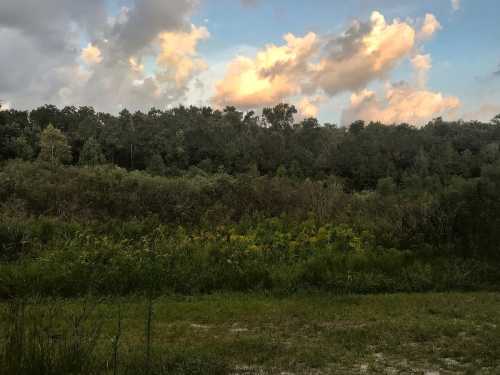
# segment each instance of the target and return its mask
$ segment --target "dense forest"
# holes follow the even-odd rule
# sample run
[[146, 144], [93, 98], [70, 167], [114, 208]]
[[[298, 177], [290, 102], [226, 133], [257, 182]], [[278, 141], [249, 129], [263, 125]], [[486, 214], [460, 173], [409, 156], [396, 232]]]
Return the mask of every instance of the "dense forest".
[[415, 175], [422, 179], [435, 178], [445, 185], [453, 177], [472, 179], [481, 177], [483, 171], [499, 160], [500, 114], [489, 123], [471, 122], [446, 122], [439, 118], [420, 129], [404, 124], [389, 126], [384, 124], [357, 122], [346, 128], [330, 124], [321, 125], [314, 117], [295, 123], [296, 109], [284, 103], [272, 108], [266, 108], [259, 117], [253, 112], [241, 113], [232, 106], [220, 111], [205, 107], [180, 107], [165, 111], [153, 109], [147, 113], [122, 111], [118, 116], [96, 112], [90, 107], [66, 107], [62, 110], [49, 105], [30, 111], [9, 110], [0, 112], [0, 160], [20, 159], [29, 161], [39, 159], [48, 161], [46, 148], [52, 143], [66, 147], [56, 152], [57, 161], [67, 165], [92, 166], [100, 164], [112, 164], [128, 170], [146, 170], [150, 175], [171, 176], [224, 173], [231, 175], [248, 174], [287, 177], [297, 180], [308, 178], [320, 180], [333, 176], [338, 177], [346, 191], [374, 190], [381, 179], [390, 178], [398, 185]]
[[31, 111], [4, 110], [0, 112], [0, 296], [34, 293], [73, 296], [92, 291], [99, 293], [126, 293], [145, 290], [153, 277], [156, 290], [184, 293], [255, 289], [292, 291], [305, 288], [317, 288], [340, 292], [369, 292], [468, 289], [499, 286], [500, 235], [500, 115], [488, 123], [434, 120], [420, 129], [407, 124], [391, 125], [357, 122], [346, 128], [319, 122], [312, 118], [297, 122], [295, 107], [284, 104], [264, 109], [260, 116], [230, 108], [221, 111], [208, 108], [180, 107], [165, 111], [153, 109], [147, 113], [122, 111], [118, 116], [96, 112], [91, 108], [45, 106]]

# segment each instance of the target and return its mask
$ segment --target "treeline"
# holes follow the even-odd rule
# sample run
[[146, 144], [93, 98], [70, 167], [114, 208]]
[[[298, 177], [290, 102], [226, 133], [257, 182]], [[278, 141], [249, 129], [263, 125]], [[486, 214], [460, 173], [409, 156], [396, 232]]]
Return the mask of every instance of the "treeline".
[[272, 108], [266, 108], [259, 117], [253, 112], [243, 113], [231, 107], [221, 111], [205, 107], [180, 107], [165, 111], [153, 109], [147, 113], [122, 111], [118, 116], [96, 112], [90, 107], [68, 107], [61, 109], [49, 105], [30, 111], [9, 110], [0, 112], [0, 161], [17, 158], [25, 160], [39, 159], [76, 165], [113, 164], [128, 170], [144, 170], [153, 175], [168, 176], [205, 173], [249, 174], [287, 177], [299, 180], [309, 178], [321, 180], [333, 175], [340, 178], [346, 191], [375, 190], [380, 179], [391, 177], [399, 186], [408, 176], [437, 177], [444, 183], [454, 175], [468, 179], [480, 177], [484, 168], [500, 160], [500, 115], [488, 123], [472, 122], [446, 122], [437, 118], [421, 129], [405, 124], [387, 126], [382, 124], [357, 122], [346, 128], [328, 124], [320, 125], [316, 119], [311, 118], [298, 122], [294, 120], [295, 108], [284, 103]]

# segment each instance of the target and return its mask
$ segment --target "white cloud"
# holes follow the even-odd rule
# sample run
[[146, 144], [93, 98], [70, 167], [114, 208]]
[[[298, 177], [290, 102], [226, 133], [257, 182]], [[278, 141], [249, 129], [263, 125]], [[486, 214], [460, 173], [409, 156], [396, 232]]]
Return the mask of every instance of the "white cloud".
[[460, 10], [461, 6], [461, 0], [451, 0], [451, 3], [453, 11], [457, 11]]

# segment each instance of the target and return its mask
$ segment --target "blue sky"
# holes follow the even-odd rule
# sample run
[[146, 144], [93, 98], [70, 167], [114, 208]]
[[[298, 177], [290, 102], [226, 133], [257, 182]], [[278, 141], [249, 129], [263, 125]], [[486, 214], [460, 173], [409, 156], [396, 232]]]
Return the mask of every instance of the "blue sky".
[[[500, 61], [500, 2], [496, 0], [143, 0], [94, 0], [86, 2], [65, 2], [46, 0], [42, 6], [35, 0], [1, 2], [0, 7], [0, 95], [6, 107], [29, 108], [49, 102], [58, 105], [91, 105], [102, 111], [116, 112], [122, 108], [145, 110], [151, 107], [166, 108], [179, 104], [210, 105], [221, 108], [231, 104], [243, 110], [256, 109], [286, 101], [298, 106], [300, 117], [317, 116], [323, 122], [347, 123], [355, 119], [381, 121], [389, 123], [408, 122], [419, 125], [435, 117], [487, 120], [500, 111]], [[37, 11], [37, 20], [24, 16]], [[16, 64], [12, 64], [10, 56], [16, 56]]]
[[[424, 47], [425, 53], [431, 54], [434, 66], [429, 74], [429, 87], [442, 92], [455, 95], [461, 99], [463, 115], [476, 111], [484, 104], [500, 104], [500, 77], [494, 78], [492, 73], [500, 68], [500, 24], [497, 19], [500, 12], [500, 2], [493, 0], [461, 0], [460, 9], [454, 10], [449, 0], [381, 1], [357, 0], [349, 1], [314, 0], [310, 1], [290, 0], [258, 1], [252, 6], [241, 6], [240, 1], [228, 0], [206, 0], [194, 15], [193, 22], [200, 24], [206, 23], [212, 35], [211, 39], [199, 47], [201, 52], [207, 56], [215, 58], [224, 50], [234, 51], [236, 46], [252, 46], [257, 49], [269, 43], [281, 44], [284, 33], [303, 35], [310, 31], [320, 34], [335, 34], [343, 32], [353, 19], [368, 19], [372, 11], [377, 10], [389, 19], [418, 19], [429, 13], [434, 14], [443, 27]], [[397, 81], [409, 76], [411, 69], [410, 64], [402, 62], [392, 73], [391, 77]], [[325, 108], [321, 117], [325, 121], [339, 121], [339, 112]], [[342, 100], [347, 100], [345, 94]]]

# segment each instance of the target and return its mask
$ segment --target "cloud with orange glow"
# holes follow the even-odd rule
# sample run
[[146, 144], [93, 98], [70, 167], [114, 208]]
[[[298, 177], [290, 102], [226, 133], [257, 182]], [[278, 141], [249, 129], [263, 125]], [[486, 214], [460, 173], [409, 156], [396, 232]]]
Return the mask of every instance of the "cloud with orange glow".
[[386, 124], [393, 124], [406, 123], [419, 126], [423, 125], [430, 120], [438, 116], [451, 114], [460, 107], [460, 100], [454, 96], [447, 97], [440, 93], [427, 90], [410, 87], [411, 86], [405, 84], [396, 86], [390, 85], [386, 88], [385, 97], [381, 99], [374, 92], [366, 89], [351, 95], [350, 107], [344, 111], [342, 118], [342, 124], [347, 125], [357, 120], [361, 120], [379, 122]]
[[416, 31], [410, 24], [397, 20], [388, 23], [384, 16], [378, 12], [373, 12], [369, 21], [365, 23], [357, 21], [339, 37], [322, 38], [312, 32], [301, 38], [288, 33], [285, 37], [286, 44], [281, 46], [269, 45], [257, 53], [255, 58], [239, 56], [230, 62], [224, 79], [218, 82], [213, 102], [218, 105], [233, 105], [245, 108], [266, 106], [298, 95], [324, 92], [332, 96], [344, 91], [357, 91], [372, 81], [382, 78], [402, 60], [410, 55], [416, 44]]
[[382, 98], [372, 91], [367, 89], [361, 90], [352, 94], [349, 107], [342, 114], [342, 124], [347, 125], [357, 120], [380, 122], [386, 124], [393, 124], [406, 123], [421, 126], [438, 116], [455, 115], [457, 110], [461, 105], [460, 99], [453, 96], [445, 96], [439, 92], [433, 92], [426, 88], [429, 71], [432, 67], [432, 60], [430, 54], [416, 54], [410, 61], [415, 72], [415, 84], [411, 85], [405, 82], [395, 85], [387, 84]]
[[214, 104], [221, 106], [231, 105], [243, 108], [252, 108], [275, 104], [301, 92], [301, 82], [307, 69], [308, 60], [316, 50], [319, 37], [314, 33], [310, 33], [302, 37], [296, 37], [290, 33], [284, 36], [286, 44], [282, 46], [278, 46], [271, 44], [257, 54], [254, 60], [240, 55], [230, 63], [224, 79], [216, 84], [216, 93], [212, 100]]
[[166, 32], [160, 33], [158, 37], [161, 50], [157, 58], [157, 65], [164, 71], [158, 76], [165, 80], [174, 80], [178, 87], [182, 87], [196, 74], [206, 69], [207, 65], [197, 54], [197, 46], [200, 41], [209, 38], [210, 34], [205, 27], [201, 27], [191, 26], [191, 30], [186, 32]]
[[442, 27], [440, 23], [437, 19], [433, 14], [426, 14], [422, 25], [420, 30], [418, 34], [418, 38], [422, 40], [430, 39], [436, 32], [442, 29]]
[[428, 73], [432, 67], [432, 60], [430, 54], [422, 55], [423, 54], [418, 54], [410, 60], [415, 70], [416, 78], [417, 83], [418, 87], [425, 87], [427, 83]]
[[[217, 83], [213, 103], [220, 106], [231, 105], [243, 108], [252, 108], [272, 105], [282, 101], [295, 101], [302, 116], [317, 117], [320, 101], [312, 99], [326, 95], [332, 97], [343, 92], [353, 92], [350, 106], [344, 113], [344, 119], [365, 119], [382, 121], [387, 123], [408, 122], [420, 124], [436, 115], [453, 111], [461, 105], [457, 98], [444, 96], [426, 89], [428, 73], [432, 66], [431, 56], [418, 53], [421, 43], [430, 38], [442, 27], [434, 15], [428, 14], [417, 25], [396, 19], [389, 22], [380, 12], [374, 11], [367, 22], [356, 21], [341, 35], [334, 37], [321, 37], [314, 33], [299, 37], [289, 34], [284, 37], [286, 44], [280, 46], [269, 45], [257, 53], [254, 58], [239, 56], [230, 62], [224, 78]], [[409, 59], [415, 71], [416, 83], [414, 87], [409, 85], [387, 86], [384, 98], [380, 100], [374, 92], [364, 89], [371, 82], [379, 80], [385, 81], [392, 70], [404, 59]]]
[[303, 97], [299, 102], [297, 106], [298, 112], [300, 117], [305, 118], [316, 118], [319, 113], [319, 106], [326, 98], [323, 96], [317, 96], [313, 97]]
[[368, 23], [355, 22], [343, 35], [330, 41], [325, 48], [325, 54], [314, 68], [314, 83], [328, 94], [333, 95], [345, 91], [354, 91], [362, 88], [372, 81], [382, 78], [403, 59], [408, 56], [415, 46], [416, 40], [416, 31], [408, 23], [395, 20], [391, 23], [387, 22], [384, 16], [378, 12], [373, 12]]
[[90, 65], [97, 64], [101, 63], [103, 59], [101, 50], [96, 46], [90, 43], [89, 43], [87, 47], [83, 49], [81, 53], [81, 57], [86, 64]]

